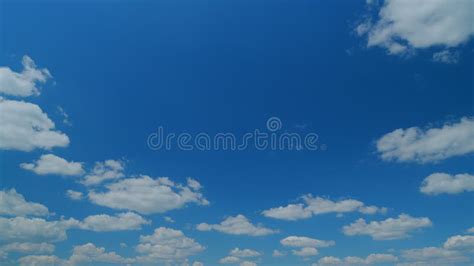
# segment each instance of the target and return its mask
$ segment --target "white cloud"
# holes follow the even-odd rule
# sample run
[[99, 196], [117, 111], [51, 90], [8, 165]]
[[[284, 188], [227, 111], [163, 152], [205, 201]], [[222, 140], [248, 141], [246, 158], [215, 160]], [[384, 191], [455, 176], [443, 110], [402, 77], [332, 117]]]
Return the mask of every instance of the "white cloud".
[[6, 94], [8, 95], [24, 97], [34, 95], [39, 95], [40, 89], [36, 86], [40, 83], [44, 83], [52, 77], [49, 71], [45, 68], [41, 69], [37, 68], [33, 60], [29, 56], [25, 55], [22, 59], [23, 70], [20, 73], [12, 71], [9, 67], [0, 67], [0, 93]]
[[467, 232], [470, 233], [474, 233], [474, 227], [472, 227], [468, 229]]
[[[419, 249], [414, 249], [406, 250], [402, 251], [402, 257], [406, 260], [414, 262], [419, 265], [455, 265], [458, 263], [466, 261], [466, 258], [462, 254], [457, 251], [451, 250], [447, 250], [442, 248], [434, 247], [427, 247]], [[406, 264], [409, 265], [414, 265], [412, 264]]]
[[184, 235], [181, 231], [163, 227], [161, 227], [156, 229], [152, 235], [140, 236], [140, 244], [136, 246], [136, 251], [144, 255], [138, 258], [141, 261], [146, 262], [173, 261], [185, 260], [187, 257], [195, 255], [203, 251], [205, 248], [194, 240]]
[[125, 258], [119, 255], [114, 252], [106, 252], [105, 248], [101, 247], [97, 247], [91, 243], [86, 244], [73, 247], [73, 252], [69, 259], [62, 259], [56, 256], [38, 255], [32, 255], [23, 257], [19, 259], [20, 265], [23, 266], [49, 266], [53, 265], [60, 266], [69, 266], [82, 265], [87, 264], [87, 265], [99, 263], [105, 263], [117, 265], [128, 265], [135, 262], [135, 260], [130, 258]]
[[55, 130], [55, 125], [41, 109], [38, 105], [21, 101], [7, 100], [0, 97], [0, 125], [0, 149], [11, 150], [30, 151], [37, 148], [46, 149], [50, 149], [54, 147], [65, 147], [69, 145], [69, 138], [61, 132]]
[[103, 162], [96, 162], [94, 167], [90, 173], [87, 174], [81, 182], [83, 184], [88, 186], [97, 185], [105, 181], [110, 180], [116, 179], [124, 177], [124, 162], [117, 160], [107, 160]]
[[19, 242], [13, 242], [15, 243], [11, 243], [1, 246], [0, 247], [0, 258], [5, 257], [9, 253], [13, 253], [34, 254], [48, 254], [54, 252], [55, 248], [54, 245], [47, 243], [39, 243]]
[[80, 223], [79, 228], [84, 230], [88, 230], [100, 232], [109, 231], [137, 230], [141, 229], [142, 225], [150, 224], [151, 222], [145, 219], [139, 215], [131, 212], [122, 213], [112, 216], [104, 214], [96, 215], [92, 215], [87, 217]]
[[168, 216], [166, 216], [163, 218], [166, 222], [170, 223], [174, 223], [175, 222], [174, 219]]
[[474, 236], [470, 235], [458, 235], [450, 237], [446, 240], [446, 241], [443, 246], [446, 249], [474, 249]]
[[0, 217], [0, 234], [2, 237], [0, 241], [15, 242], [55, 242], [67, 239], [66, 230], [78, 222], [74, 220], [49, 221], [39, 218], [28, 218], [22, 217], [6, 218]]
[[474, 176], [469, 174], [462, 174], [452, 175], [444, 173], [433, 173], [424, 179], [420, 188], [420, 191], [425, 194], [436, 195], [445, 193], [450, 194], [456, 194], [464, 192], [469, 192], [474, 191]]
[[83, 193], [78, 191], [71, 190], [67, 190], [66, 192], [66, 196], [71, 199], [74, 200], [82, 200], [83, 198]]
[[249, 249], [244, 249], [234, 248], [234, 249], [230, 251], [229, 255], [241, 258], [256, 257], [262, 255], [257, 251]]
[[446, 124], [440, 128], [432, 128], [424, 130], [417, 127], [413, 127], [406, 129], [397, 129], [381, 137], [377, 142], [377, 151], [380, 153], [382, 160], [404, 162], [416, 162], [420, 163], [435, 162], [455, 156], [465, 155], [474, 151], [474, 142], [471, 140], [474, 139], [474, 119], [465, 117], [456, 123]]
[[196, 226], [197, 230], [202, 231], [206, 231], [215, 230], [223, 233], [237, 235], [262, 236], [277, 233], [277, 231], [272, 229], [266, 228], [261, 225], [254, 225], [243, 215], [240, 214], [234, 217], [231, 216], [227, 218], [219, 224], [212, 224], [202, 223]]
[[250, 261], [242, 261], [244, 262], [240, 263], [240, 266], [256, 266], [258, 265], [254, 262]]
[[312, 265], [317, 266], [340, 265], [368, 265], [393, 263], [398, 261], [397, 257], [391, 254], [371, 254], [364, 258], [349, 256], [343, 259], [335, 257], [324, 257], [318, 260], [318, 263]]
[[356, 29], [359, 35], [368, 35], [367, 47], [379, 46], [386, 48], [389, 54], [400, 54], [411, 50], [442, 46], [447, 47], [456, 47], [468, 41], [472, 36], [474, 32], [474, 26], [472, 18], [472, 0], [459, 0], [455, 1], [445, 0], [423, 0], [419, 1], [403, 0], [385, 0], [384, 4], [381, 8], [376, 21], [373, 23], [369, 20], [359, 25]]
[[286, 256], [286, 253], [275, 249], [274, 251], [273, 249], [272, 256], [275, 257], [282, 257]]
[[438, 62], [448, 64], [455, 64], [459, 62], [460, 58], [460, 54], [461, 53], [448, 50], [444, 50], [433, 54], [433, 58], [432, 58], [434, 62]]
[[86, 263], [92, 263], [97, 262], [102, 263], [125, 264], [133, 263], [134, 261], [133, 259], [125, 258], [119, 255], [114, 252], [106, 252], [104, 247], [96, 247], [93, 243], [89, 243], [79, 246], [74, 246], [73, 253], [69, 259], [67, 264], [76, 265]]
[[21, 257], [19, 260], [20, 266], [56, 266], [63, 265], [64, 263], [61, 259], [56, 256], [52, 255], [28, 255], [30, 256]]
[[26, 201], [24, 197], [21, 194], [17, 193], [15, 189], [0, 191], [0, 215], [17, 216], [25, 216], [29, 215], [36, 216], [45, 216], [49, 214], [48, 208], [42, 204], [31, 202]]
[[319, 253], [317, 249], [312, 247], [305, 247], [298, 250], [293, 250], [292, 253], [297, 256], [304, 257], [316, 256]]
[[240, 258], [232, 256], [227, 256], [219, 260], [219, 263], [222, 264], [235, 264], [240, 262]]
[[78, 162], [69, 162], [62, 158], [52, 154], [47, 154], [41, 156], [38, 160], [32, 163], [24, 163], [20, 164], [20, 168], [31, 171], [39, 175], [50, 175], [73, 176], [78, 176], [84, 174], [84, 171], [82, 167], [82, 163]]
[[290, 236], [280, 240], [280, 242], [283, 246], [294, 247], [313, 247], [318, 248], [334, 246], [335, 245], [335, 241], [330, 241], [320, 240], [303, 236]]
[[338, 201], [333, 201], [329, 199], [318, 197], [314, 198], [311, 194], [309, 194], [302, 197], [304, 203], [294, 204], [290, 204], [286, 206], [282, 206], [265, 210], [261, 213], [265, 216], [276, 219], [292, 221], [309, 218], [315, 215], [330, 213], [335, 213], [340, 214], [350, 212], [358, 212], [366, 214], [386, 213], [387, 209], [383, 207], [369, 206], [360, 201], [352, 199], [346, 199]]
[[208, 205], [209, 203], [199, 191], [196, 191], [186, 185], [173, 183], [170, 179], [165, 177], [153, 179], [148, 176], [140, 176], [142, 177], [124, 179], [111, 184], [106, 185], [107, 190], [104, 192], [90, 191], [88, 195], [90, 201], [96, 204], [116, 209], [125, 209], [135, 211], [143, 214], [162, 213], [170, 210], [182, 208], [189, 203], [195, 203], [201, 205]]
[[432, 226], [430, 219], [425, 217], [419, 218], [415, 218], [405, 214], [401, 214], [396, 218], [391, 218], [381, 221], [373, 221], [367, 224], [364, 219], [360, 219], [349, 225], [343, 227], [344, 234], [349, 236], [360, 235], [369, 235], [375, 240], [389, 240], [400, 239], [410, 237], [409, 232]]
[[204, 264], [202, 262], [196, 261], [194, 262], [193, 262], [192, 266], [204, 266]]

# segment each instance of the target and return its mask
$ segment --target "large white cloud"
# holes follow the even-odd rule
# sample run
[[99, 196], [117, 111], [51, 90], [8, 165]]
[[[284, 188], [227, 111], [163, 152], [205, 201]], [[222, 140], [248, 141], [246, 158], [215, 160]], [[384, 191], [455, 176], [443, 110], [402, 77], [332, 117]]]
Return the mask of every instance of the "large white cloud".
[[45, 216], [49, 214], [48, 208], [42, 204], [31, 202], [26, 201], [24, 197], [21, 194], [17, 193], [15, 189], [0, 191], [0, 215], [17, 216], [25, 216], [29, 215], [36, 216]]
[[20, 217], [8, 218], [0, 217], [0, 234], [1, 236], [0, 241], [13, 242], [56, 242], [65, 240], [67, 237], [66, 230], [75, 225], [78, 221], [72, 220], [50, 221], [40, 218], [30, 218]]
[[97, 185], [105, 181], [110, 180], [116, 179], [124, 177], [124, 162], [117, 160], [107, 160], [103, 162], [96, 162], [94, 167], [91, 172], [87, 174], [81, 182], [83, 184], [88, 186]]
[[358, 212], [366, 214], [384, 213], [388, 210], [384, 207], [368, 206], [360, 201], [352, 199], [346, 199], [338, 201], [333, 201], [329, 199], [320, 197], [315, 198], [310, 194], [309, 194], [302, 197], [304, 203], [292, 204], [269, 209], [262, 212], [264, 216], [277, 219], [292, 221], [309, 218], [315, 215], [330, 213], [336, 213], [341, 214], [349, 212]]
[[223, 233], [235, 235], [239, 235], [262, 236], [277, 233], [277, 230], [270, 229], [265, 227], [261, 225], [254, 225], [243, 215], [240, 214], [236, 216], [232, 216], [228, 217], [219, 224], [212, 224], [202, 223], [196, 226], [197, 230], [202, 231], [208, 231], [215, 230]]
[[164, 227], [156, 228], [152, 235], [140, 236], [140, 244], [136, 246], [136, 251], [143, 255], [137, 258], [140, 262], [173, 262], [185, 260], [187, 258], [202, 252], [205, 248], [193, 239], [186, 236], [180, 231]]
[[385, 47], [390, 54], [398, 54], [407, 52], [416, 49], [420, 49], [432, 47], [456, 47], [468, 41], [474, 33], [474, 26], [472, 16], [472, 0], [420, 0], [416, 1], [408, 0], [385, 0], [379, 12], [375, 22], [370, 19], [359, 25], [356, 30], [361, 35], [367, 35], [368, 39], [367, 44], [368, 47], [376, 46]]
[[474, 236], [470, 235], [457, 235], [455, 236], [449, 237], [446, 241], [443, 246], [446, 249], [469, 249], [474, 250]]
[[455, 123], [448, 123], [440, 128], [431, 128], [424, 130], [417, 127], [413, 127], [406, 129], [397, 129], [381, 137], [376, 144], [378, 152], [383, 160], [403, 162], [416, 162], [420, 163], [435, 162], [452, 157], [463, 155], [474, 152], [474, 142], [471, 140], [474, 139], [474, 119], [466, 117]]
[[464, 192], [469, 192], [474, 191], [474, 176], [469, 174], [462, 174], [452, 175], [444, 173], [433, 173], [424, 179], [421, 185], [420, 190], [423, 194], [436, 195], [445, 193], [448, 194], [456, 194]]
[[81, 176], [84, 172], [81, 162], [69, 162], [62, 158], [52, 154], [45, 154], [40, 157], [37, 161], [30, 163], [25, 163], [19, 164], [22, 168], [33, 172], [39, 175], [49, 175], [76, 176]]
[[55, 246], [51, 244], [47, 243], [39, 243], [19, 242], [13, 242], [15, 243], [11, 243], [1, 246], [0, 247], [0, 260], [2, 257], [6, 257], [8, 253], [13, 253], [34, 254], [46, 254], [53, 253], [55, 249]]
[[406, 238], [410, 236], [409, 232], [432, 226], [432, 223], [430, 219], [425, 217], [419, 218], [412, 217], [406, 214], [402, 214], [395, 218], [391, 218], [381, 221], [374, 221], [367, 223], [364, 219], [360, 219], [349, 225], [343, 227], [343, 233], [348, 236], [363, 235], [369, 235], [375, 240], [390, 240]]
[[52, 77], [49, 71], [45, 68], [41, 69], [37, 68], [33, 60], [29, 56], [25, 55], [22, 59], [23, 70], [19, 73], [14, 71], [7, 67], [0, 67], [0, 93], [6, 94], [8, 95], [24, 97], [33, 95], [37, 95], [41, 92], [37, 85], [40, 83], [45, 83], [48, 79]]
[[114, 183], [106, 185], [107, 190], [103, 192], [94, 191], [90, 191], [88, 195], [90, 201], [96, 204], [116, 209], [125, 209], [134, 211], [145, 214], [158, 213], [163, 213], [170, 210], [182, 208], [189, 203], [195, 203], [201, 205], [207, 205], [209, 204], [200, 191], [188, 185], [179, 184], [172, 182], [169, 178], [165, 177], [154, 179], [148, 176], [142, 176], [135, 178], [124, 179]]
[[55, 125], [41, 109], [38, 105], [22, 101], [7, 100], [0, 97], [0, 125], [0, 149], [28, 151], [39, 148], [44, 149], [50, 149], [54, 147], [65, 147], [69, 145], [69, 137], [60, 131], [55, 130]]

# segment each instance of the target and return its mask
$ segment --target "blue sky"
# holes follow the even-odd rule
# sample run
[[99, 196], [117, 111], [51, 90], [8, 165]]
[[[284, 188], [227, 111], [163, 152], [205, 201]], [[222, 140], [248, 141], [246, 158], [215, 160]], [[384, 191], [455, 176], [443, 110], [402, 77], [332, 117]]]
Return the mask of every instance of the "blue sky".
[[[0, 259], [2, 265], [183, 265], [280, 265], [472, 265], [474, 245], [474, 214], [472, 205], [474, 188], [473, 139], [474, 135], [472, 65], [472, 1], [421, 1], [418, 10], [411, 1], [241, 1], [97, 1], [59, 3], [55, 1], [2, 1], [0, 34], [0, 191]], [[318, 134], [319, 150], [257, 150], [254, 146], [242, 151], [218, 150], [151, 150], [146, 138], [162, 126], [166, 132], [215, 135], [224, 131], [239, 137], [256, 129], [268, 132], [266, 121], [274, 116], [282, 122], [279, 133]]]

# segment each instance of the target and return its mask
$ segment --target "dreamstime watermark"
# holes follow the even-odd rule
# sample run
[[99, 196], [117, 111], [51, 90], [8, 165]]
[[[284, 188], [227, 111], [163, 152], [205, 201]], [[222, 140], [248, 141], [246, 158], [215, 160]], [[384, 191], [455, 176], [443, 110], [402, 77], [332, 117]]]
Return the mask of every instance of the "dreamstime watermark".
[[240, 136], [233, 133], [217, 133], [213, 135], [203, 132], [195, 134], [185, 133], [175, 134], [177, 133], [165, 133], [164, 128], [160, 126], [156, 132], [150, 134], [147, 139], [147, 145], [152, 150], [168, 150], [177, 149], [185, 151], [217, 151], [221, 150], [226, 151], [241, 151], [249, 149], [254, 149], [262, 151], [269, 150], [275, 151], [292, 150], [297, 151], [306, 150], [311, 151], [326, 150], [326, 144], [318, 144], [319, 136], [315, 133], [310, 133], [302, 134], [291, 132], [279, 132], [282, 128], [282, 121], [277, 117], [270, 117], [266, 123], [266, 130], [262, 131], [256, 128], [253, 132], [248, 132]]

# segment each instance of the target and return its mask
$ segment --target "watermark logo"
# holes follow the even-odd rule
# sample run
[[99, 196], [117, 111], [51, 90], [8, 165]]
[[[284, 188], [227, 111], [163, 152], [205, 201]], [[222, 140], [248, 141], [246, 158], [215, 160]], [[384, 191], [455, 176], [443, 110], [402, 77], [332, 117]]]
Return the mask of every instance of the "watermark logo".
[[277, 117], [272, 117], [267, 120], [265, 130], [255, 129], [251, 132], [249, 132], [239, 135], [230, 132], [224, 133], [222, 132], [214, 134], [203, 132], [192, 134], [185, 132], [181, 133], [165, 132], [164, 128], [160, 126], [157, 131], [148, 135], [147, 142], [148, 147], [152, 150], [172, 150], [176, 149], [184, 151], [242, 151], [252, 149], [262, 151], [282, 151], [286, 150], [293, 151], [300, 151], [305, 150], [309, 151], [326, 150], [327, 148], [325, 144], [319, 144], [319, 136], [313, 132], [302, 134], [292, 132], [284, 131], [282, 121]]

